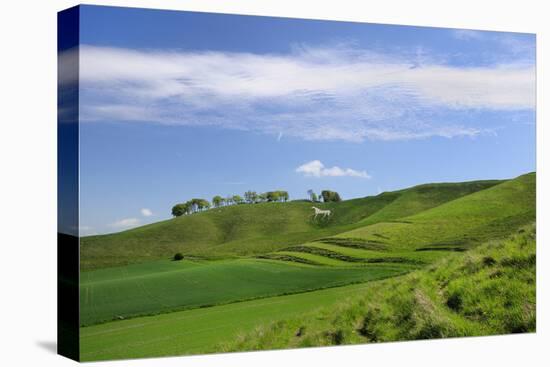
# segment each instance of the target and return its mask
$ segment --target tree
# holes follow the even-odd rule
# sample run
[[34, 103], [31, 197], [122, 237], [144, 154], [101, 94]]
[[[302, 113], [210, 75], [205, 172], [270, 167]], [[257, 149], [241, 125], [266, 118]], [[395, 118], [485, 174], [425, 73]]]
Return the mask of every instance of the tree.
[[275, 201], [279, 201], [280, 197], [280, 192], [278, 191], [270, 191], [265, 194], [267, 199], [267, 201], [271, 202]]
[[258, 200], [259, 202], [263, 202], [267, 201], [267, 193], [263, 193], [258, 195]]
[[288, 192], [280, 190], [276, 190], [278, 191], [270, 191], [265, 193], [265, 199], [270, 202], [287, 201], [289, 198]]
[[209, 209], [211, 206], [210, 202], [204, 199], [198, 199], [197, 205], [200, 212], [201, 211], [207, 209]]
[[210, 202], [204, 199], [200, 198], [193, 198], [188, 202], [191, 208], [191, 212], [195, 212], [210, 208]]
[[194, 198], [190, 200], [189, 203], [192, 214], [193, 213], [197, 212], [199, 209], [199, 200], [201, 199]]
[[173, 258], [174, 261], [179, 261], [183, 259], [184, 257], [182, 253], [176, 253]]
[[[211, 206], [210, 202], [207, 200], [199, 198], [194, 198], [184, 203], [180, 203], [175, 205], [172, 209], [172, 215], [177, 217], [186, 214], [192, 214], [198, 211], [209, 209]], [[218, 204], [214, 205], [222, 205], [217, 199], [217, 197], [213, 197], [213, 202]]]
[[221, 196], [217, 195], [213, 197], [212, 202], [213, 206], [216, 208], [217, 208], [223, 205], [224, 200]]
[[311, 189], [307, 191], [309, 197], [312, 202], [317, 202], [318, 200], [317, 194]]
[[172, 214], [174, 217], [178, 217], [182, 215], [186, 214], [186, 208], [184, 203], [180, 203], [173, 206], [172, 210]]
[[183, 204], [183, 209], [184, 207], [185, 214], [192, 214], [193, 212], [193, 207], [191, 202], [189, 201], [187, 201], [187, 202]]
[[281, 191], [280, 194], [280, 198], [285, 202], [287, 202], [289, 199], [289, 195], [287, 191]]
[[232, 198], [233, 202], [236, 204], [242, 204], [244, 202], [243, 198], [239, 195], [234, 195]]
[[250, 190], [244, 193], [244, 197], [247, 203], [254, 203], [258, 200], [258, 196], [256, 192], [254, 191], [250, 191]]
[[321, 195], [323, 199], [324, 202], [339, 202], [342, 200], [341, 199], [340, 195], [336, 192], [328, 190], [323, 190], [321, 193]]

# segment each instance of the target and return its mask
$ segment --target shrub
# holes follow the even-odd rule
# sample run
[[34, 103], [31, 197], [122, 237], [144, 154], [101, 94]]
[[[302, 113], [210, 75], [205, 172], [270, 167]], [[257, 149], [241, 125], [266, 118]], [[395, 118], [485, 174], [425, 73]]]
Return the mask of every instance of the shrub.
[[336, 345], [341, 345], [344, 341], [344, 334], [343, 330], [339, 329], [337, 330], [328, 334], [331, 344]]
[[500, 262], [503, 266], [519, 268], [526, 268], [537, 265], [536, 264], [536, 254], [532, 254], [528, 256], [517, 256], [513, 257], [505, 258]]
[[173, 258], [174, 261], [179, 261], [183, 259], [184, 257], [182, 253], [176, 253]]
[[305, 331], [305, 326], [300, 326], [298, 330], [295, 334], [296, 337], [300, 337], [304, 335]]
[[462, 305], [462, 300], [461, 296], [457, 293], [452, 293], [448, 298], [446, 303], [449, 308], [457, 312], [461, 311]]
[[[372, 342], [377, 342], [378, 340], [377, 332], [374, 326], [376, 322], [374, 313], [372, 310], [368, 310], [364, 318], [361, 326], [358, 330], [359, 334], [365, 337]], [[380, 313], [380, 309], [376, 309], [376, 313]]]
[[443, 338], [447, 336], [444, 324], [440, 323], [435, 320], [430, 320], [426, 321], [414, 336], [414, 338], [419, 340], [426, 339], [432, 339]]
[[489, 256], [485, 256], [482, 261], [485, 266], [494, 266], [492, 265], [496, 264], [496, 260], [493, 257]]

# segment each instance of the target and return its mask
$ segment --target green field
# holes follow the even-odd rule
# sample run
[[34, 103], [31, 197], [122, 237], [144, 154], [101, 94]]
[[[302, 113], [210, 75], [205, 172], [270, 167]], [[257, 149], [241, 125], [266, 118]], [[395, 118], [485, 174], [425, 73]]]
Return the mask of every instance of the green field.
[[[93, 360], [270, 348], [514, 332], [533, 329], [530, 306], [514, 296], [515, 292], [531, 300], [534, 293], [534, 262], [534, 235], [536, 174], [532, 173], [511, 180], [429, 184], [370, 197], [317, 205], [334, 211], [329, 220], [311, 218], [311, 202], [300, 202], [235, 205], [177, 218], [110, 235], [81, 238], [81, 348], [82, 360]], [[514, 269], [521, 274], [516, 283], [490, 274], [511, 274]], [[449, 311], [447, 304], [449, 297], [460, 298], [460, 306]], [[183, 252], [185, 260], [170, 261], [175, 252]], [[479, 294], [476, 282], [487, 285], [485, 296]], [[482, 303], [477, 310], [467, 302], [475, 299]], [[486, 314], [491, 306], [500, 313], [498, 317]], [[513, 307], [495, 305], [496, 301], [509, 302]], [[485, 267], [469, 266], [481, 262], [491, 263]], [[374, 321], [372, 313], [384, 315]]]
[[536, 331], [536, 253], [535, 228], [534, 224], [521, 229], [506, 239], [490, 241], [468, 252], [451, 255], [424, 269], [413, 272], [406, 276], [370, 283], [359, 292], [340, 302], [301, 315], [258, 325], [252, 332], [242, 334], [235, 340], [228, 340], [217, 348], [226, 351], [239, 351], [380, 342], [468, 336], [495, 335]]
[[345, 297], [365, 291], [367, 283], [333, 288], [312, 292], [242, 302], [208, 308], [204, 308], [125, 320], [81, 328], [81, 357], [83, 361], [128, 358], [219, 352], [219, 344], [235, 338], [247, 332], [252, 332], [257, 325], [310, 312], [321, 307], [339, 302]]
[[318, 267], [269, 261], [256, 259], [239, 259], [201, 262], [181, 261], [163, 261], [90, 271], [82, 273], [80, 299], [82, 307], [81, 324], [85, 325], [142, 315], [215, 305], [263, 297], [308, 291], [383, 278], [402, 274], [412, 268], [399, 264], [385, 266], [375, 265], [364, 267]]
[[282, 348], [457, 336], [497, 334], [535, 330], [535, 251], [534, 225], [507, 240], [493, 241], [467, 253], [456, 253], [423, 270], [418, 270], [404, 277], [292, 295], [269, 298], [132, 319], [81, 328], [82, 361], [126, 358]]

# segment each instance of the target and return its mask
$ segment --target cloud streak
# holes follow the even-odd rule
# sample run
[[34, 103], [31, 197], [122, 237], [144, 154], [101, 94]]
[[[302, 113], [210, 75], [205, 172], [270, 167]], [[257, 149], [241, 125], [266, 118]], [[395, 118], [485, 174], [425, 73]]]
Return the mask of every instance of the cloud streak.
[[349, 168], [342, 168], [335, 166], [328, 168], [319, 160], [314, 160], [297, 167], [295, 171], [302, 174], [307, 177], [318, 177], [316, 178], [325, 177], [350, 177], [365, 178], [367, 179], [372, 177], [365, 171], [360, 171]]
[[141, 224], [141, 221], [137, 218], [125, 218], [110, 224], [111, 227], [119, 229], [128, 228], [137, 226]]
[[150, 209], [146, 208], [142, 208], [140, 211], [141, 215], [145, 217], [149, 217], [153, 215], [153, 213]]
[[[506, 57], [512, 59], [518, 59], [518, 63], [522, 63], [526, 65], [535, 65], [536, 45], [531, 34], [512, 33], [502, 32], [456, 29], [451, 31], [454, 38], [461, 41], [470, 42], [482, 43], [491, 48], [497, 47], [499, 51], [497, 54], [501, 57]], [[489, 56], [487, 53], [485, 56]]]
[[[83, 45], [80, 50], [81, 118], [87, 121], [106, 121], [153, 122], [171, 125], [198, 126], [212, 126], [308, 140], [339, 140], [359, 142], [366, 140], [401, 140], [439, 137], [475, 136], [489, 129], [469, 121], [464, 111], [517, 111], [532, 110], [535, 105], [535, 70], [533, 65], [513, 63], [479, 67], [459, 67], [433, 63], [420, 64], [405, 57], [385, 55], [348, 47], [299, 47], [289, 54], [265, 54], [212, 52], [149, 51]], [[441, 121], [450, 114], [458, 115], [454, 121]]]

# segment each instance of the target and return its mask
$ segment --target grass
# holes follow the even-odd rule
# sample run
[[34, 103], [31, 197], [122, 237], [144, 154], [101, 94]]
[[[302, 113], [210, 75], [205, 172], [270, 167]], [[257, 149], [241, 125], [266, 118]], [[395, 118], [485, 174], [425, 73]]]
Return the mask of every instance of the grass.
[[503, 182], [498, 180], [486, 180], [464, 183], [454, 183], [426, 184], [395, 192], [400, 196], [383, 208], [372, 215], [364, 219], [361, 223], [365, 225], [394, 220], [412, 215], [438, 206], [445, 203], [494, 186]]
[[255, 300], [118, 321], [81, 328], [81, 357], [83, 361], [252, 350], [286, 348], [446, 337], [497, 334], [535, 330], [535, 232], [532, 226], [521, 230], [506, 240], [492, 241], [465, 253], [454, 253], [434, 264], [401, 277], [304, 293]]
[[184, 260], [178, 261], [162, 261], [96, 270], [82, 273], [80, 292], [81, 311], [80, 318], [82, 326], [143, 315], [216, 305], [271, 296], [302, 292], [383, 278], [402, 274], [411, 269], [396, 263], [391, 267], [363, 267], [359, 268], [317, 267], [300, 265], [295, 262], [284, 262], [254, 259], [207, 261], [197, 262]]
[[[451, 252], [462, 252], [492, 238], [501, 238], [535, 219], [535, 174], [528, 174], [468, 195], [455, 195], [459, 197], [449, 201], [449, 194], [454, 188], [460, 193], [464, 193], [462, 185], [448, 184], [441, 184], [439, 190], [435, 190], [434, 185], [422, 185], [409, 190], [386, 207], [361, 222], [372, 221], [371, 217], [386, 218], [399, 207], [403, 207], [403, 213], [411, 212], [427, 205], [421, 205], [423, 198], [432, 203], [447, 200], [442, 204], [409, 216], [404, 216], [398, 220], [389, 220], [368, 225], [311, 242], [283, 248], [263, 256], [284, 261], [311, 261], [325, 265], [337, 265], [365, 263], [398, 263], [416, 265], [428, 264], [447, 255]], [[280, 255], [293, 257], [287, 260]]]
[[298, 317], [257, 326], [254, 331], [219, 346], [222, 351], [238, 351], [391, 341], [530, 332], [536, 331], [536, 263], [535, 226], [531, 225], [503, 240], [491, 241], [466, 253], [455, 253], [428, 267], [405, 276], [371, 283], [359, 295], [320, 310]]
[[467, 248], [492, 238], [505, 236], [519, 227], [533, 221], [535, 217], [535, 206], [536, 178], [535, 174], [527, 174], [484, 190], [445, 203], [436, 207], [405, 217], [399, 222], [380, 222], [337, 235], [336, 237], [355, 238], [366, 241], [381, 241], [394, 249], [398, 248], [415, 250], [427, 246], [463, 246]]
[[326, 289], [317, 291], [241, 302], [206, 308], [202, 308], [130, 319], [80, 328], [81, 356], [82, 361], [89, 361], [119, 359], [220, 352], [219, 344], [235, 338], [244, 333], [253, 331], [256, 325], [299, 315], [336, 303], [349, 296], [361, 292], [368, 287], [365, 283]]
[[[534, 227], [524, 227], [535, 220], [535, 173], [504, 181], [478, 181], [454, 184], [431, 184], [354, 200], [317, 205], [334, 211], [333, 218], [326, 220], [311, 221], [311, 203], [301, 202], [237, 205], [161, 222], [112, 235], [82, 238], [81, 309], [82, 360], [90, 360], [355, 343], [534, 331]], [[175, 253], [183, 253], [182, 261], [169, 261]]]
[[494, 186], [503, 181], [475, 181], [455, 184], [430, 184], [364, 198], [348, 200], [338, 203], [319, 203], [315, 205], [321, 208], [332, 210], [334, 215], [328, 220], [311, 220], [312, 203], [300, 201], [284, 203], [268, 203], [249, 205], [236, 205], [172, 219], [109, 235], [91, 236], [81, 238], [81, 270], [89, 270], [170, 258], [176, 253], [191, 254], [212, 258], [243, 256], [252, 256], [334, 235], [360, 227], [382, 221], [393, 220], [425, 210], [474, 192]]

